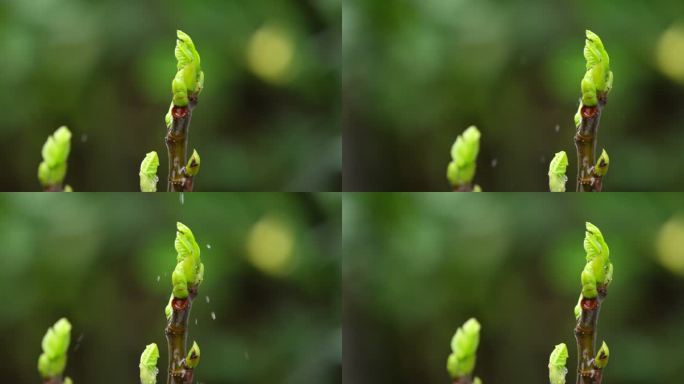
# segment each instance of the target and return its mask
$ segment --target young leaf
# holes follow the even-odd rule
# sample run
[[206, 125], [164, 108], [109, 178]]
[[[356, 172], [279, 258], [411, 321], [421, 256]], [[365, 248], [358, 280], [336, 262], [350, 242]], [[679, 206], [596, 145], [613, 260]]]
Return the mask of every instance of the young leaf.
[[612, 85], [613, 75], [610, 69], [609, 56], [603, 45], [601, 40], [593, 31], [586, 30], [586, 38], [584, 50], [584, 55], [586, 62], [586, 72], [584, 77], [581, 82], [582, 98], [582, 103], [586, 106], [596, 106], [598, 102], [598, 96], [597, 92], [605, 93], [609, 92]]
[[173, 291], [174, 296], [178, 298], [186, 298], [188, 295], [188, 284], [200, 284], [203, 278], [204, 267], [200, 258], [200, 249], [191, 230], [183, 224], [178, 221], [175, 243], [175, 248], [177, 252], [177, 264], [172, 275]]
[[556, 153], [549, 166], [548, 177], [549, 175], [549, 187], [551, 192], [566, 192], [566, 184], [567, 180], [566, 171], [568, 164], [568, 160], [567, 155], [565, 151], [561, 151]]
[[55, 131], [53, 135], [49, 136], [42, 148], [42, 156], [43, 160], [40, 164], [38, 170], [38, 177], [41, 184], [45, 187], [62, 184], [67, 170], [67, 161], [70, 150], [70, 143], [72, 134], [66, 126], [62, 126]]
[[458, 136], [451, 148], [451, 155], [452, 159], [447, 168], [447, 178], [453, 186], [457, 186], [467, 184], [471, 182], [474, 176], [476, 168], [476, 159], [479, 152], [479, 143], [481, 134], [475, 126], [471, 126], [464, 131], [462, 135]]
[[463, 326], [458, 328], [451, 342], [451, 347], [452, 351], [447, 360], [447, 369], [452, 378], [457, 378], [470, 375], [475, 367], [476, 357], [476, 353], [479, 343], [479, 335], [481, 327], [476, 319], [470, 318]]
[[52, 327], [48, 329], [42, 341], [42, 348], [43, 352], [38, 359], [38, 370], [43, 378], [51, 378], [61, 376], [66, 366], [67, 360], [67, 352], [70, 342], [71, 325], [66, 318], [62, 318], [55, 323]]
[[608, 170], [609, 166], [609, 158], [607, 153], [604, 148], [594, 168], [594, 173], [598, 176], [605, 176]]
[[568, 354], [567, 347], [565, 343], [560, 344], [556, 345], [549, 358], [549, 362], [548, 366], [549, 370], [549, 376], [550, 384], [565, 384], [566, 382], [565, 378], [567, 373], [566, 362], [568, 358]]
[[139, 176], [140, 178], [140, 188], [142, 192], [156, 192], [158, 179], [157, 174], [157, 170], [159, 166], [159, 161], [158, 156], [156, 151], [152, 151], [147, 153], [140, 166]]
[[200, 57], [191, 38], [184, 31], [177, 30], [177, 41], [175, 49], [175, 54], [177, 61], [177, 67], [178, 71], [172, 83], [173, 99], [173, 105], [182, 107], [188, 105], [189, 101], [188, 93], [199, 93], [203, 87], [204, 75], [200, 66]]
[[159, 352], [156, 343], [152, 343], [147, 345], [145, 349], [141, 355], [139, 366], [140, 372], [140, 380], [141, 384], [156, 384], [157, 380], [156, 379], [158, 372], [157, 363], [159, 356]]

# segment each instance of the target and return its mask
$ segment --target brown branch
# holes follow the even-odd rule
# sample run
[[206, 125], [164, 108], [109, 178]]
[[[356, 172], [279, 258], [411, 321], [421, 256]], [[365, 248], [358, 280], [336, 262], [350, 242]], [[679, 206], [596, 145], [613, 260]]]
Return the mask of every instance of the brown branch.
[[462, 377], [454, 379], [453, 383], [451, 384], [472, 384], [472, 380], [469, 376], [467, 377]]
[[169, 359], [167, 384], [191, 384], [193, 379], [193, 370], [187, 367], [185, 363], [185, 359], [187, 351], [188, 322], [193, 300], [197, 295], [197, 286], [189, 286], [187, 298], [182, 299], [174, 297], [171, 303], [172, 313], [168, 321], [165, 331], [168, 345]]
[[60, 377], [54, 377], [52, 378], [44, 378], [43, 380], [43, 384], [63, 384], [63, 379]]
[[596, 298], [588, 299], [583, 297], [580, 301], [581, 314], [575, 329], [575, 335], [577, 344], [578, 356], [578, 361], [577, 365], [578, 369], [576, 384], [600, 384], [602, 379], [602, 369], [597, 367], [594, 363], [596, 352], [596, 345], [598, 321], [601, 304], [607, 293], [607, 286], [598, 284], [597, 289], [598, 293]]
[[193, 184], [191, 178], [188, 182], [184, 169], [187, 161], [187, 145], [189, 133], [189, 129], [193, 110], [197, 104], [197, 94], [188, 95], [189, 99], [189, 106], [173, 106], [171, 111], [172, 119], [172, 124], [168, 129], [165, 139], [168, 155], [168, 162], [169, 166], [167, 191], [174, 192], [179, 192], [192, 191]]
[[578, 163], [576, 192], [600, 192], [602, 188], [602, 184], [601, 177], [596, 175], [594, 171], [594, 167], [596, 163], [596, 146], [600, 119], [602, 111], [607, 102], [605, 93], [598, 93], [598, 106], [586, 106], [582, 105], [580, 109], [581, 122], [577, 129], [574, 139], [577, 152]]

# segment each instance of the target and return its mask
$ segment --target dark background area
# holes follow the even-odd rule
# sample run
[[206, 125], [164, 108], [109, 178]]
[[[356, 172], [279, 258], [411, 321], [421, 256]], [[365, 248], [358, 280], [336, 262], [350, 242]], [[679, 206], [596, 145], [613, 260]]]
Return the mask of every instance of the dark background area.
[[341, 382], [341, 238], [341, 203], [339, 194], [187, 194], [182, 206], [176, 194], [0, 194], [0, 243], [3, 249], [0, 261], [0, 291], [4, 293], [0, 313], [0, 358], [3, 362], [3, 383], [38, 383], [37, 360], [41, 350], [41, 340], [48, 327], [64, 315], [74, 324], [66, 372], [77, 383], [137, 383], [139, 358], [146, 345], [155, 341], [160, 349], [158, 382], [165, 383], [167, 359], [164, 310], [171, 291], [171, 273], [177, 262], [174, 247], [176, 220], [190, 226], [200, 247], [206, 273], [190, 317], [189, 343], [196, 339], [201, 349], [201, 361], [194, 376], [197, 383], [269, 383], [312, 384]]
[[191, 35], [201, 56], [206, 81], [190, 127], [189, 151], [196, 147], [202, 159], [202, 169], [195, 184], [198, 191], [237, 190], [265, 190], [324, 191], [341, 189], [340, 79], [341, 69], [341, 6], [339, 0], [201, 0], [197, 1], [69, 0], [4, 0], [0, 5], [0, 46], [3, 52], [0, 79], [2, 114], [0, 133], [0, 159], [5, 169], [0, 175], [0, 189], [8, 191], [34, 191], [40, 189], [36, 176], [41, 148], [48, 135], [64, 124], [74, 133], [66, 181], [78, 191], [138, 191], [138, 167], [147, 152], [155, 150], [160, 154], [160, 180], [166, 180], [167, 170], [164, 117], [171, 101], [171, 82], [176, 72], [174, 49], [177, 28]]
[[582, 53], [586, 28], [600, 35], [609, 53], [614, 74], [614, 86], [601, 119], [597, 149], [606, 148], [612, 163], [604, 184], [605, 191], [672, 191], [684, 189], [681, 149], [684, 143], [684, 2], [678, 0], [574, 1], [512, 0], [508, 1], [426, 0], [345, 0], [343, 28], [343, 76], [344, 190], [419, 191], [448, 191], [446, 176], [449, 151], [457, 135], [472, 124], [482, 131], [482, 146], [475, 180], [486, 191], [548, 191], [547, 168], [554, 153], [564, 149], [570, 158], [568, 189], [574, 190], [576, 167], [573, 117], [577, 109], [585, 63]]
[[598, 342], [605, 340], [611, 349], [610, 361], [604, 372], [604, 383], [678, 383], [684, 373], [681, 363], [684, 315], [684, 197], [672, 194], [623, 194], [580, 196], [537, 194], [432, 194], [346, 194], [343, 199], [343, 282], [343, 381], [356, 384], [393, 383], [449, 383], [446, 367], [452, 334], [470, 317], [476, 317], [482, 324], [481, 339], [475, 372], [486, 383], [548, 383], [548, 358], [555, 345], [565, 341], [570, 353], [568, 382], [574, 382], [577, 353], [574, 338], [574, 309], [581, 289], [580, 274], [586, 262], [583, 247], [585, 220], [599, 226], [609, 246], [615, 276], [602, 307], [598, 329]]

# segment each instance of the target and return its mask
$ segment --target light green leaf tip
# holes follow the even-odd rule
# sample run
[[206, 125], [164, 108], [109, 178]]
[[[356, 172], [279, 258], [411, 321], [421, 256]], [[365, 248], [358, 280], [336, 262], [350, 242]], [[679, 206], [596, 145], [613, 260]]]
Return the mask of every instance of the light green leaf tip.
[[145, 349], [141, 355], [139, 366], [140, 372], [140, 380], [141, 384], [156, 384], [157, 380], [157, 376], [158, 372], [157, 363], [159, 356], [159, 352], [156, 343], [152, 343], [147, 345]]
[[597, 354], [594, 360], [594, 365], [598, 368], [602, 369], [606, 367], [608, 363], [609, 357], [609, 349], [604, 340], [602, 344], [602, 345]]
[[605, 176], [608, 170], [609, 166], [609, 157], [604, 148], [594, 168], [594, 173], [598, 176]]
[[147, 153], [140, 166], [139, 176], [140, 178], [140, 188], [142, 192], [157, 192], [157, 183], [158, 181], [157, 172], [159, 165], [159, 161], [158, 156], [156, 151], [152, 151]]
[[473, 381], [473, 384], [482, 384], [482, 380], [478, 377], [475, 377]]
[[173, 292], [174, 296], [178, 298], [186, 298], [188, 295], [188, 285], [198, 285], [202, 282], [204, 270], [200, 257], [200, 249], [191, 230], [183, 224], [178, 221], [176, 237], [174, 245], [177, 252], [177, 264], [172, 274]]
[[172, 303], [174, 295], [173, 296], [173, 292], [170, 296], [169, 300], [166, 307], [165, 308], [165, 315], [168, 321], [171, 318], [172, 314]]
[[481, 327], [479, 323], [474, 317], [465, 322], [462, 327], [458, 328], [451, 341], [451, 347], [452, 351], [447, 360], [447, 370], [452, 378], [457, 378], [470, 375], [474, 369], [476, 360], [476, 353], [479, 343], [479, 336]]
[[476, 166], [476, 159], [479, 152], [479, 145], [481, 134], [479, 130], [474, 126], [470, 126], [456, 139], [451, 149], [451, 155], [452, 159], [447, 168], [447, 178], [453, 186], [457, 186], [467, 184], [471, 182], [475, 174]]
[[584, 77], [581, 82], [582, 98], [582, 103], [587, 106], [596, 106], [598, 103], [598, 92], [603, 93], [608, 93], [612, 87], [613, 75], [610, 69], [610, 63], [609, 56], [599, 36], [591, 31], [586, 30], [586, 39], [584, 49], [584, 55], [586, 62], [586, 72]]
[[64, 380], [63, 384], [73, 384], [73, 382], [71, 378], [70, 377], [66, 377]]
[[199, 172], [200, 168], [200, 159], [199, 155], [196, 150], [193, 149], [193, 152], [191, 156], [188, 160], [187, 164], [185, 167], [185, 172], [187, 176], [194, 176]]
[[609, 248], [600, 230], [593, 224], [587, 222], [584, 243], [584, 247], [586, 254], [586, 259], [587, 263], [581, 275], [582, 287], [582, 295], [586, 298], [595, 298], [597, 295], [597, 284], [601, 284], [608, 285], [612, 279], [613, 267], [609, 257]]
[[65, 177], [67, 169], [67, 161], [70, 150], [70, 143], [72, 134], [66, 126], [62, 126], [55, 131], [52, 135], [48, 137], [42, 148], [42, 161], [38, 168], [38, 178], [40, 182], [44, 187], [62, 184]]
[[185, 360], [185, 363], [187, 367], [192, 369], [196, 367], [199, 364], [200, 360], [200, 350], [198, 344], [195, 342], [193, 342], [193, 345], [189, 351]]
[[566, 380], [565, 379], [568, 371], [566, 367], [566, 363], [568, 358], [568, 352], [567, 347], [565, 343], [560, 344], [556, 345], [549, 358], [549, 362], [548, 366], [549, 370], [549, 379], [551, 384], [565, 384]]
[[568, 164], [568, 160], [567, 155], [565, 151], [561, 151], [556, 153], [550, 163], [549, 168], [548, 174], [549, 178], [549, 187], [551, 192], [566, 192], [566, 184], [567, 180], [566, 171]]
[[38, 359], [38, 370], [43, 378], [51, 378], [61, 376], [66, 366], [67, 360], [67, 352], [70, 342], [71, 325], [66, 318], [62, 318], [55, 323], [52, 327], [48, 329], [42, 341], [42, 348], [43, 352]]
[[200, 64], [200, 57], [190, 36], [179, 30], [177, 32], [177, 40], [175, 48], [175, 56], [177, 60], [177, 72], [172, 82], [173, 100], [174, 105], [183, 107], [188, 105], [189, 102], [188, 93], [199, 93], [203, 87], [204, 77]]

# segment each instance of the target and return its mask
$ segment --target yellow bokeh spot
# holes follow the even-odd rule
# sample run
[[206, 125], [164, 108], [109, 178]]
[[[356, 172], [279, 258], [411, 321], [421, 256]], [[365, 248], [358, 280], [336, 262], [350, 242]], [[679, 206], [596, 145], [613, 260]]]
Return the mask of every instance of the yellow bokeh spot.
[[249, 41], [247, 48], [247, 60], [250, 70], [265, 81], [276, 83], [281, 83], [288, 79], [294, 56], [294, 44], [291, 37], [284, 31], [276, 27], [267, 25], [258, 29], [252, 36]]
[[684, 217], [679, 216], [671, 219], [662, 226], [657, 236], [656, 244], [657, 258], [660, 264], [671, 272], [684, 276]]
[[659, 39], [657, 46], [656, 57], [659, 69], [668, 77], [680, 83], [684, 84], [684, 24], [679, 23], [672, 26], [663, 33]]
[[271, 275], [280, 276], [290, 272], [293, 262], [294, 237], [290, 227], [278, 219], [273, 217], [265, 217], [257, 222], [251, 229], [247, 239], [247, 252], [249, 260], [255, 267], [264, 272]]

